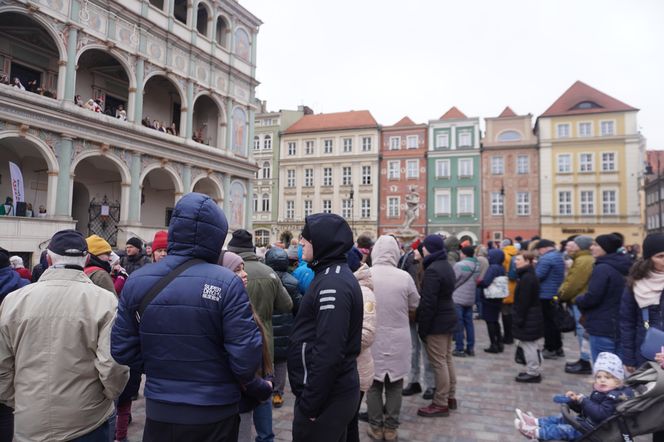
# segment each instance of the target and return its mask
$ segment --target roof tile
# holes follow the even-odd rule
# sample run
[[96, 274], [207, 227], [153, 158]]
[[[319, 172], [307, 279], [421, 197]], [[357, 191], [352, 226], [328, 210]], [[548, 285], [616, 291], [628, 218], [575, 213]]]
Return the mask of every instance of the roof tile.
[[[580, 81], [576, 81], [573, 85], [558, 98], [540, 117], [544, 117], [583, 114], [601, 113], [606, 112], [633, 111], [638, 110]], [[583, 108], [578, 106], [584, 102], [592, 103], [593, 107]]]
[[374, 118], [368, 110], [355, 111], [310, 115], [305, 115], [292, 125], [285, 130], [283, 134], [329, 131], [349, 129], [368, 128], [374, 128], [379, 126]]
[[460, 111], [456, 106], [454, 106], [451, 108], [444, 114], [439, 118], [442, 120], [460, 119], [464, 119], [468, 118], [465, 114]]

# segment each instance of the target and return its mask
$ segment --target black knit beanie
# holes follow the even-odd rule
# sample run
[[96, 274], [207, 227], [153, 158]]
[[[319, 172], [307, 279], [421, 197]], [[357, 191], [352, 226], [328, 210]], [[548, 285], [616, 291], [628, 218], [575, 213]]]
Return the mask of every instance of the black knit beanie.
[[251, 233], [244, 229], [239, 229], [234, 231], [231, 239], [228, 244], [228, 250], [235, 253], [239, 253], [248, 251], [252, 252], [255, 250], [253, 242]]
[[664, 233], [653, 233], [648, 235], [645, 239], [643, 243], [643, 258], [648, 259], [657, 254], [664, 251]]
[[129, 239], [128, 239], [126, 243], [126, 244], [131, 245], [137, 248], [137, 249], [142, 250], [143, 246], [143, 242], [138, 238], [137, 237], [133, 237]]
[[595, 241], [607, 254], [616, 253], [618, 249], [622, 246], [622, 240], [617, 236], [613, 234], [606, 234], [604, 235], [600, 235], [595, 238]]

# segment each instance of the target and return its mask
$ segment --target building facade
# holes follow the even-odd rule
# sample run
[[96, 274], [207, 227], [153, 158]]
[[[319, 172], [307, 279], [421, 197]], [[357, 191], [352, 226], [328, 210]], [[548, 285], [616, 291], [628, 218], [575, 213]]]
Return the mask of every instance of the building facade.
[[639, 242], [643, 235], [642, 211], [640, 193], [645, 159], [644, 139], [638, 130], [637, 117], [638, 110], [581, 82], [577, 81], [537, 119], [536, 128], [539, 137], [540, 161], [541, 229], [542, 237], [557, 241], [575, 234], [588, 234], [592, 236], [614, 232], [623, 233], [626, 243]]
[[278, 185], [279, 180], [280, 138], [282, 132], [306, 114], [312, 114], [311, 110], [305, 106], [300, 106], [298, 110], [280, 110], [276, 112], [268, 112], [266, 102], [259, 102], [260, 110], [256, 113], [255, 122], [255, 128], [253, 140], [253, 156], [259, 168], [254, 181], [254, 192], [252, 196], [254, 240], [256, 246], [264, 246], [280, 240], [276, 237], [279, 208]]
[[429, 121], [428, 136], [427, 179], [428, 186], [427, 203], [427, 213], [428, 233], [440, 233], [446, 236], [455, 235], [460, 238], [468, 237], [476, 244], [480, 238], [481, 223], [480, 184], [480, 141], [479, 118], [467, 118], [457, 107], [453, 107], [438, 119]]
[[377, 231], [378, 207], [378, 153], [380, 136], [379, 125], [368, 110], [335, 113], [306, 115], [284, 131], [281, 138], [279, 176], [279, 217], [277, 237], [285, 233], [297, 239], [302, 229], [306, 215], [321, 212], [335, 213], [345, 218], [353, 230], [355, 237], [365, 233], [375, 239]]
[[644, 180], [645, 206], [645, 234], [664, 232], [664, 151], [648, 150], [646, 153], [646, 168]]
[[419, 236], [426, 235], [426, 209], [427, 183], [426, 176], [427, 124], [415, 124], [409, 117], [405, 117], [392, 126], [382, 127], [380, 153], [379, 213], [378, 230], [379, 235], [392, 233], [408, 228], [417, 232]]
[[527, 239], [539, 234], [539, 162], [536, 137], [532, 128], [532, 115], [517, 115], [507, 106], [498, 117], [485, 119], [486, 128], [482, 144], [482, 243], [507, 238], [513, 239], [517, 236]]
[[0, 67], [2, 74], [17, 79], [17, 87], [0, 84], [0, 174], [6, 177], [0, 185], [0, 194], [11, 196], [9, 161], [22, 173], [25, 205], [17, 205], [10, 215], [0, 218], [0, 244], [35, 261], [53, 233], [63, 228], [76, 228], [86, 235], [96, 233], [122, 248], [129, 235], [150, 240], [156, 230], [166, 228], [176, 201], [186, 192], [197, 191], [211, 195], [225, 211], [231, 228], [251, 228], [251, 182], [256, 169], [248, 148], [253, 128], [257, 30], [261, 22], [234, 0], [220, 2], [172, 0], [128, 0], [118, 3], [76, 2], [72, 0], [27, 2], [7, 0], [0, 7]]

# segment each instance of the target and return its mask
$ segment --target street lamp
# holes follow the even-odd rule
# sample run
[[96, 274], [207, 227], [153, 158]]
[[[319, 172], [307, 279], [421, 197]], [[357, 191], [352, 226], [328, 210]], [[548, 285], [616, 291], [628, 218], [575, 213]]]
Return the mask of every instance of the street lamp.
[[505, 232], [505, 210], [506, 208], [504, 183], [501, 179], [501, 186], [500, 191], [502, 206], [502, 230], [501, 232], [503, 240], [506, 237]]
[[350, 213], [351, 229], [354, 235], [354, 189], [351, 188], [349, 195], [350, 203]]

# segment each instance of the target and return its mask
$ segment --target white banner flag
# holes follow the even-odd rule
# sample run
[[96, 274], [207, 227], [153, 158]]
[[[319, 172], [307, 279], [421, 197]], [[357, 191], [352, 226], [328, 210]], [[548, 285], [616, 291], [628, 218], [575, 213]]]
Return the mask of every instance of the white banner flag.
[[16, 202], [24, 202], [24, 183], [22, 174], [20, 169], [14, 162], [9, 162], [10, 173], [11, 177], [11, 181], [13, 196], [13, 211], [12, 215], [16, 216]]

